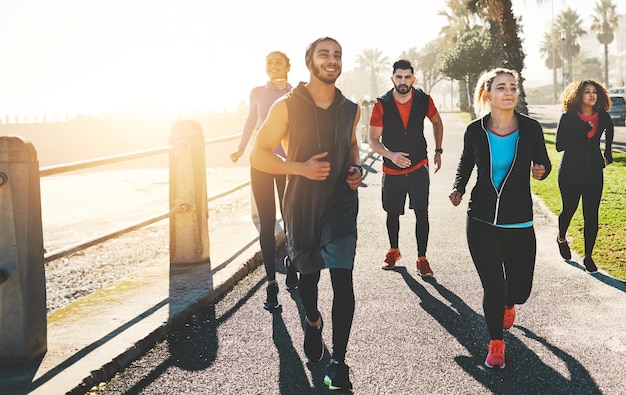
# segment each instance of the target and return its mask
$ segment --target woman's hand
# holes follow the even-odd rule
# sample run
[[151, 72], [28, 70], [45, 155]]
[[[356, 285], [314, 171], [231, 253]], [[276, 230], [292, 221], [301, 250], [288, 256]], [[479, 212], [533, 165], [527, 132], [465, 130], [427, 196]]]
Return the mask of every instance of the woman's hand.
[[543, 176], [545, 173], [545, 165], [535, 164], [532, 166], [532, 176], [534, 179], [541, 180]]
[[450, 201], [451, 201], [454, 206], [458, 206], [461, 203], [463, 195], [459, 192], [457, 191], [453, 191], [449, 196]]
[[239, 158], [243, 155], [244, 151], [243, 150], [239, 150], [230, 154], [230, 158], [233, 163], [237, 162]]

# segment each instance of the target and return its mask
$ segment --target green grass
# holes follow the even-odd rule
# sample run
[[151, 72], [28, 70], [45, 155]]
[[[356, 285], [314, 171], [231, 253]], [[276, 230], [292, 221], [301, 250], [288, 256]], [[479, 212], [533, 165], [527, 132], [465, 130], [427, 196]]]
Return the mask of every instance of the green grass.
[[[599, 214], [599, 230], [593, 255], [598, 267], [617, 279], [626, 281], [626, 155], [615, 152], [613, 154], [614, 162], [604, 170], [604, 187]], [[558, 168], [562, 154], [557, 152], [555, 148], [555, 131], [545, 129], [544, 133], [547, 149], [552, 165], [552, 172], [544, 181], [531, 180], [531, 186], [533, 193], [540, 197], [550, 211], [557, 215], [561, 209], [561, 200], [557, 180]], [[584, 252], [583, 224], [582, 209], [580, 204], [572, 220], [567, 234], [572, 249], [582, 256]], [[470, 121], [469, 113], [459, 113], [459, 117], [466, 123]], [[558, 230], [555, 226], [554, 237], [556, 238]]]

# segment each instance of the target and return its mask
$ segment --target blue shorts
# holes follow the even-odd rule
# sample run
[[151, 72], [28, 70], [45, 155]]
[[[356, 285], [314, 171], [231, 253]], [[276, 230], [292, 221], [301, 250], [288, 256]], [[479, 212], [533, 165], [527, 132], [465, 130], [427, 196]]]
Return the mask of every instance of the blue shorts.
[[322, 223], [320, 245], [320, 252], [326, 268], [333, 269], [352, 269], [354, 265], [357, 239], [357, 226], [358, 200], [356, 204], [344, 205], [339, 206], [333, 210], [326, 216], [327, 220]]

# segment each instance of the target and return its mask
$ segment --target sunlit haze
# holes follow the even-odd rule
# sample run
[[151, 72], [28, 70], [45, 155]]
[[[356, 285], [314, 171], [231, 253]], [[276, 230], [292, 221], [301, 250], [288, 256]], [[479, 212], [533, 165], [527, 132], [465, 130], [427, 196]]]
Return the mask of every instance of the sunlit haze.
[[[89, 1], [81, 0], [21, 0], [4, 2], [0, 16], [0, 115], [30, 113], [97, 113], [119, 111], [133, 111], [155, 113], [181, 110], [234, 109], [247, 100], [250, 88], [266, 81], [264, 58], [271, 50], [281, 50], [291, 58], [292, 65], [289, 79], [292, 83], [309, 78], [303, 60], [305, 46], [316, 38], [327, 35], [338, 39], [344, 50], [344, 70], [352, 69], [358, 53], [367, 48], [378, 48], [393, 61], [402, 51], [414, 47], [419, 48], [436, 37], [446, 20], [437, 14], [445, 5], [445, 1], [418, 1], [405, 3], [402, 7], [370, 0], [306, 2], [301, 0], [251, 1], [184, 0], [180, 1], [134, 0]], [[538, 7], [535, 0], [513, 0], [515, 16], [523, 16], [523, 37], [526, 56], [526, 86], [551, 83], [551, 74], [538, 52], [543, 33], [548, 30], [552, 17], [571, 5], [581, 16], [584, 27], [588, 29], [595, 2], [591, 0], [555, 0]], [[623, 1], [615, 1], [618, 13], [626, 13], [626, 7]]]

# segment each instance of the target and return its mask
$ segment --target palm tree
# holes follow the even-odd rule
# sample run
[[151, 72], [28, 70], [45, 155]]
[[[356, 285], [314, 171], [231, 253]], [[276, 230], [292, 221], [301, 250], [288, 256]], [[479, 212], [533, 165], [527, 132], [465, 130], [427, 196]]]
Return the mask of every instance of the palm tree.
[[421, 81], [417, 81], [416, 85], [422, 85], [423, 89], [426, 93], [430, 93], [436, 83], [437, 83], [443, 79], [439, 69], [440, 55], [443, 51], [440, 39], [436, 39], [429, 42], [418, 51], [416, 47], [412, 47], [400, 54], [400, 58], [409, 60], [414, 67], [416, 78], [420, 72], [421, 74]]
[[357, 56], [356, 63], [359, 67], [370, 72], [371, 93], [373, 99], [379, 95], [378, 87], [378, 79], [381, 72], [387, 69], [389, 62], [389, 58], [383, 55], [383, 52], [377, 48], [364, 49], [362, 53]]
[[582, 27], [582, 21], [577, 12], [570, 7], [567, 8], [567, 9], [557, 16], [557, 25], [565, 32], [563, 47], [564, 57], [567, 61], [568, 68], [567, 81], [573, 81], [573, 60], [580, 52], [581, 48], [577, 41], [580, 36], [581, 36], [587, 33]]
[[[467, 9], [466, 0], [447, 0], [446, 7], [448, 8], [439, 12], [439, 15], [446, 17], [448, 22], [446, 26], [442, 27], [440, 33], [441, 41], [444, 51], [449, 50], [457, 44], [457, 40], [459, 36], [468, 31], [477, 23], [477, 18]], [[458, 80], [459, 90], [459, 106], [462, 111], [470, 111], [470, 107], [468, 91], [469, 91], [466, 78]]]
[[440, 35], [445, 47], [449, 48], [453, 46], [459, 33], [467, 31], [478, 22], [474, 16], [474, 14], [469, 11], [466, 5], [466, 0], [447, 0], [446, 9], [439, 11], [438, 15], [444, 16], [448, 19], [448, 24], [441, 28]]
[[608, 64], [608, 46], [614, 39], [614, 32], [618, 25], [618, 17], [616, 14], [616, 5], [610, 0], [599, 0], [594, 9], [595, 14], [592, 15], [592, 19], [591, 30], [597, 32], [597, 39], [604, 47], [604, 83], [607, 88], [609, 87]]
[[[467, 0], [467, 6], [469, 10], [479, 15], [489, 23], [494, 47], [502, 49], [496, 53], [499, 66], [510, 68], [516, 70], [520, 75], [518, 111], [528, 114], [528, 110], [526, 104], [522, 72], [524, 65], [525, 56], [518, 33], [520, 29], [517, 18], [514, 16], [512, 8], [512, 0]], [[548, 0], [536, 0], [539, 5]]]
[[562, 68], [563, 60], [559, 52], [553, 50], [561, 45], [560, 32], [557, 27], [553, 27], [551, 32], [545, 32], [539, 50], [541, 54], [545, 57], [545, 64], [548, 69], [552, 69], [553, 73], [553, 103], [555, 102], [558, 96], [557, 89], [557, 69]]

